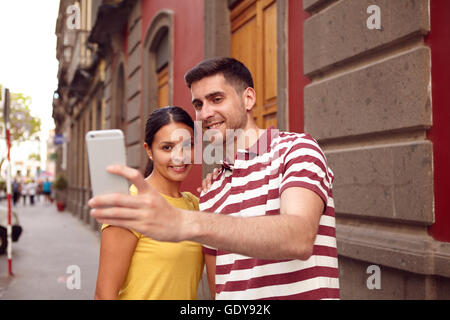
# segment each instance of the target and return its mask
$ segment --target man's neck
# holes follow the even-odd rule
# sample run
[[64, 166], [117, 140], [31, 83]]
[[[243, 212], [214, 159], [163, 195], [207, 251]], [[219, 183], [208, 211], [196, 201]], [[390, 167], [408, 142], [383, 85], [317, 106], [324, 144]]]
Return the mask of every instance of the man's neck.
[[234, 136], [230, 139], [226, 139], [224, 146], [226, 154], [226, 158], [229, 161], [234, 162], [238, 150], [248, 149], [252, 146], [258, 141], [262, 134], [264, 134], [265, 130], [258, 128], [256, 125], [251, 127], [243, 129], [237, 129]]

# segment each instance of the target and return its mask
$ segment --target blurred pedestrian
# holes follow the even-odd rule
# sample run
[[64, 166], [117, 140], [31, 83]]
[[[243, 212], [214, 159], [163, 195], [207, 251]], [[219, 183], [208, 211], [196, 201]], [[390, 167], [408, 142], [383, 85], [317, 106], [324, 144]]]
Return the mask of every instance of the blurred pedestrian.
[[28, 192], [30, 199], [30, 204], [33, 205], [34, 205], [35, 196], [37, 195], [38, 188], [38, 184], [33, 180], [31, 180], [28, 185]]
[[42, 200], [42, 195], [44, 194], [43, 191], [43, 181], [41, 180], [39, 180], [37, 184], [38, 188], [37, 186], [37, 201], [41, 202]]
[[21, 186], [17, 179], [14, 179], [12, 184], [13, 200], [13, 205], [15, 206], [17, 203], [20, 196], [20, 190]]
[[23, 198], [23, 204], [26, 205], [26, 199], [28, 195], [28, 186], [25, 180], [21, 185], [21, 194]]
[[43, 182], [43, 193], [45, 198], [44, 201], [46, 203], [50, 203], [51, 201], [51, 194], [52, 182], [50, 182], [48, 178]]

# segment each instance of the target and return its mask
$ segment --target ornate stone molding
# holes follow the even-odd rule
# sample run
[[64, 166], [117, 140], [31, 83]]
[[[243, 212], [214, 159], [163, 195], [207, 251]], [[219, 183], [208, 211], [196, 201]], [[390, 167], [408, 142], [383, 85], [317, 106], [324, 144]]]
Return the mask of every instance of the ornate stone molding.
[[450, 277], [450, 243], [436, 241], [432, 237], [428, 235], [426, 227], [419, 226], [389, 225], [383, 225], [375, 223], [364, 223], [358, 222], [354, 224], [343, 224], [338, 222], [337, 227], [337, 231], [338, 255], [350, 258], [364, 261], [414, 273], [425, 275], [434, 275], [446, 277]]

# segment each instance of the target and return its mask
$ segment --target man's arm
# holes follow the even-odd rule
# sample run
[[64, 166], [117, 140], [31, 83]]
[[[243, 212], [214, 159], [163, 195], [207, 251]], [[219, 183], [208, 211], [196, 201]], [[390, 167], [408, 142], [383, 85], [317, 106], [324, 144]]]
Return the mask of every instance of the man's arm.
[[318, 229], [320, 217], [324, 208], [324, 204], [321, 198], [314, 192], [304, 188], [287, 188], [281, 195], [280, 215], [243, 218], [209, 213], [203, 214], [194, 214], [183, 211], [185, 222], [185, 237], [198, 242], [227, 251], [257, 258], [268, 259], [297, 259], [306, 260], [311, 256], [315, 239]]
[[[99, 196], [90, 200], [89, 205], [95, 209], [90, 214], [100, 222], [133, 229], [156, 240], [167, 241], [175, 241], [192, 240], [227, 251], [253, 257], [269, 259], [308, 259], [312, 253], [313, 245], [317, 233], [320, 217], [324, 208], [323, 200], [314, 192], [305, 188], [295, 187], [285, 189], [281, 196], [280, 205], [280, 215], [245, 218], [183, 210], [170, 206], [160, 194], [148, 184], [137, 170], [127, 167], [116, 166], [109, 168], [109, 172], [121, 175], [130, 180], [139, 189], [139, 195], [135, 197], [123, 194], [112, 194]], [[113, 207], [107, 208], [99, 208], [108, 205]]]

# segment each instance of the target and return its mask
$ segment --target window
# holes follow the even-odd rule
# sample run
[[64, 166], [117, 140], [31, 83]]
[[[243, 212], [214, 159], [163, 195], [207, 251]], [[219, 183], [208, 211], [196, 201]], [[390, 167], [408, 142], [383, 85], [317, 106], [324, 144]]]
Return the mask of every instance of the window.
[[267, 128], [271, 126], [277, 127], [277, 13], [277, 6], [275, 0], [243, 0], [231, 9], [230, 15], [231, 25], [231, 56], [243, 62], [250, 70], [254, 79], [255, 88], [257, 95], [257, 103], [253, 110], [253, 115], [258, 126], [262, 128]]
[[125, 106], [126, 106], [125, 99], [125, 75], [124, 68], [123, 64], [120, 64], [116, 77], [116, 89], [114, 103], [114, 107], [112, 111], [111, 128], [115, 128], [123, 130], [125, 123], [125, 111], [126, 113]]
[[173, 53], [173, 13], [169, 10], [160, 10], [152, 20], [146, 34], [144, 44], [143, 67], [143, 105], [144, 103], [143, 114], [146, 119], [150, 113], [159, 107], [170, 105], [172, 104], [172, 85], [173, 73], [172, 69]]
[[157, 95], [158, 97], [158, 107], [163, 107], [169, 105], [169, 69], [168, 67], [169, 63], [169, 59], [168, 52], [169, 54], [168, 43], [168, 29], [165, 27], [160, 30], [160, 38], [155, 48], [155, 54], [158, 89]]

